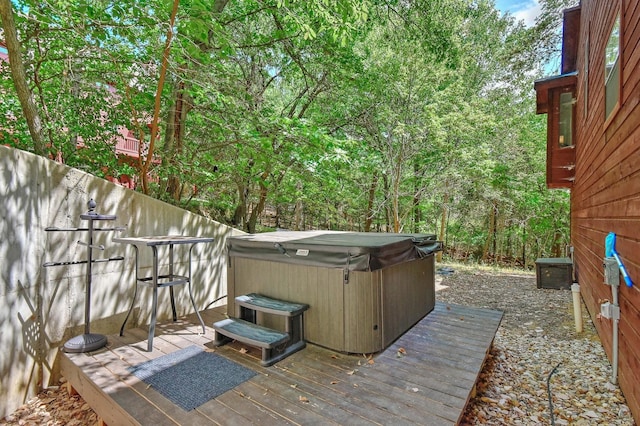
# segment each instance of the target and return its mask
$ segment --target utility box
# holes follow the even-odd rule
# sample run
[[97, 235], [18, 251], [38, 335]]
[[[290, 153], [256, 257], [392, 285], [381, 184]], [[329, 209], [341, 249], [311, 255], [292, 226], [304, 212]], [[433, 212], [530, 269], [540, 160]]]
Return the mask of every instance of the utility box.
[[570, 290], [573, 281], [572, 278], [572, 262], [570, 258], [540, 258], [536, 260], [536, 268], [537, 288], [554, 289], [563, 289]]

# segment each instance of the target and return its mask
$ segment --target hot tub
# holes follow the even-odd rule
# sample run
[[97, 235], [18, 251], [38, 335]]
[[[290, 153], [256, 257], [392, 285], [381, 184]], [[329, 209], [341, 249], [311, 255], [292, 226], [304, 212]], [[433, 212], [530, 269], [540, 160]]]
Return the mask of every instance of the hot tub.
[[[352, 353], [373, 353], [382, 350], [432, 310], [435, 302], [434, 252], [442, 248], [434, 235], [424, 234], [363, 233], [328, 231], [279, 231], [267, 233], [228, 237], [227, 245], [229, 259], [228, 284], [228, 315], [236, 314], [233, 302], [236, 296], [251, 293], [259, 293], [271, 297], [310, 305], [304, 316], [305, 340], [338, 351]], [[264, 325], [278, 329], [284, 329], [283, 319], [266, 315], [258, 320]]]

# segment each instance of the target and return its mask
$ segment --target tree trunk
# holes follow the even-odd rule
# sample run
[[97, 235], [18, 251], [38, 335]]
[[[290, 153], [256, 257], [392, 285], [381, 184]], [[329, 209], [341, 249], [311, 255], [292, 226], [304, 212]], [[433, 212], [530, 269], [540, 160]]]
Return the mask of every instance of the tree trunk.
[[419, 176], [419, 164], [416, 162], [414, 162], [414, 195], [413, 200], [414, 222], [414, 233], [419, 233], [419, 227], [422, 217], [420, 206], [420, 201]]
[[506, 238], [506, 242], [505, 255], [507, 258], [512, 259], [514, 258], [513, 253], [513, 234], [512, 229], [513, 225], [511, 221], [507, 221], [505, 224], [505, 228], [508, 230]]
[[364, 232], [370, 232], [373, 220], [374, 214], [373, 209], [375, 198], [375, 194], [378, 183], [379, 176], [377, 171], [374, 172], [368, 195], [368, 202], [367, 206], [365, 223]]
[[493, 253], [496, 264], [498, 263], [500, 258], [503, 253], [503, 243], [502, 239], [504, 235], [504, 217], [499, 212], [497, 204], [494, 204], [495, 216], [495, 223], [493, 241]]
[[232, 220], [233, 225], [238, 228], [242, 229], [245, 223], [247, 207], [247, 203], [248, 189], [243, 185], [238, 184], [238, 192], [239, 198], [238, 203], [234, 212], [234, 216]]
[[496, 210], [495, 206], [495, 202], [492, 202], [490, 211], [489, 220], [489, 228], [486, 241], [483, 250], [483, 260], [489, 260], [490, 248], [493, 247], [492, 240], [495, 245], [495, 234], [496, 222], [495, 224], [496, 219], [495, 214]]
[[164, 86], [168, 65], [171, 44], [174, 33], [175, 21], [180, 0], [174, 0], [164, 48], [155, 98], [153, 119], [151, 125], [151, 135], [147, 155], [144, 161], [140, 158], [141, 165], [140, 170], [140, 177], [142, 184], [143, 194], [149, 195], [149, 190], [148, 174], [153, 159], [155, 143], [159, 130], [159, 117], [161, 106], [162, 93]]
[[399, 214], [399, 176], [396, 176], [396, 179], [393, 184], [392, 212], [393, 216], [393, 232], [399, 233], [401, 228]]
[[[252, 210], [249, 219], [247, 223], [247, 232], [251, 233], [255, 233], [257, 219], [264, 210], [266, 205], [266, 201], [268, 196], [269, 188], [265, 183], [271, 173], [270, 170], [265, 170], [261, 175], [259, 184], [260, 188], [260, 192], [259, 199], [257, 204]], [[285, 175], [286, 171], [282, 170], [279, 175], [273, 184], [274, 191], [282, 181]]]
[[[389, 232], [391, 228], [391, 209], [387, 202], [386, 204], [385, 202], [385, 211], [386, 227], [385, 232]], [[385, 198], [388, 199], [389, 195], [389, 183], [388, 179], [387, 174], [383, 174], [383, 182]]]
[[554, 232], [554, 239], [552, 247], [552, 256], [557, 258], [562, 257], [563, 257], [563, 252], [562, 248], [561, 239], [562, 236], [559, 230], [556, 229]]
[[[448, 213], [448, 207], [449, 199], [448, 186], [445, 182], [445, 192], [442, 206], [441, 215], [441, 219], [439, 235], [438, 237], [439, 241], [445, 241], [446, 224]], [[443, 251], [438, 251], [436, 255], [436, 262], [442, 262]]]
[[[295, 220], [294, 230], [299, 231], [303, 229], [303, 205], [302, 201], [299, 196], [296, 200], [294, 216]], [[301, 182], [297, 182], [296, 187], [298, 194], [302, 192], [303, 187]]]
[[[187, 88], [184, 82], [181, 81], [177, 83], [174, 99], [174, 104], [169, 113], [167, 119], [167, 125], [165, 137], [165, 145], [163, 162], [172, 166], [177, 167], [178, 163], [177, 157], [182, 153], [184, 145], [185, 124], [187, 113], [187, 104], [185, 100]], [[182, 183], [179, 173], [171, 173], [168, 178], [166, 191], [172, 199], [176, 202], [180, 200], [182, 193]]]
[[527, 222], [525, 221], [523, 225], [522, 234], [522, 262], [524, 267], [526, 268], [527, 264], [526, 259], [526, 242], [527, 244], [526, 230]]
[[21, 54], [21, 46], [17, 37], [17, 33], [12, 8], [11, 0], [0, 0], [0, 19], [4, 33], [3, 35], [6, 43], [12, 80], [26, 120], [33, 143], [34, 153], [42, 156], [46, 154], [42, 122], [39, 112], [34, 101], [33, 94], [29, 88]]
[[[188, 104], [186, 101], [188, 94], [188, 87], [182, 77], [185, 73], [185, 66], [182, 66], [178, 75], [178, 79], [174, 99], [175, 102], [166, 120], [165, 151], [166, 158], [162, 158], [164, 163], [177, 166], [176, 158], [183, 150], [184, 144], [185, 124], [188, 113]], [[174, 201], [179, 201], [182, 195], [182, 182], [180, 178], [180, 174], [173, 173], [167, 179], [166, 191]], [[217, 14], [223, 10], [228, 2], [228, 0], [215, 0], [213, 6], [213, 12]], [[199, 47], [203, 50], [209, 50], [209, 46], [205, 43], [201, 43]]]
[[280, 223], [280, 219], [282, 215], [281, 208], [280, 204], [277, 204], [275, 208], [275, 212], [274, 225], [276, 229], [281, 228], [282, 228], [281, 224]]
[[[253, 234], [256, 230], [257, 219], [264, 209], [268, 193], [268, 189], [263, 180], [259, 183], [260, 188], [260, 192], [259, 199], [257, 205], [252, 208], [247, 225], [247, 232]], [[267, 179], [266, 178], [263, 174], [263, 178]]]

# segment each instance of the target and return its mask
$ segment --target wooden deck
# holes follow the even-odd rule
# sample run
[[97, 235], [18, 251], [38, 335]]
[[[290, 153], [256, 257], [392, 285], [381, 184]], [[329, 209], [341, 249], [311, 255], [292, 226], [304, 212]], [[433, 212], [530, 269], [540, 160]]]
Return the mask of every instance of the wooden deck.
[[218, 353], [260, 373], [249, 380], [187, 413], [129, 372], [127, 368], [194, 344], [209, 348], [213, 335], [212, 323], [224, 317], [224, 309], [212, 309], [201, 313], [208, 327], [204, 337], [197, 334], [200, 327], [195, 316], [157, 326], [153, 353], [146, 352], [147, 329], [133, 329], [125, 331], [125, 337], [108, 336], [109, 344], [99, 351], [83, 354], [60, 354], [61, 372], [69, 383], [90, 405], [107, 425], [162, 425], [337, 424], [342, 425], [403, 424], [449, 425], [458, 423], [475, 388], [475, 384], [502, 317], [503, 312], [438, 303], [433, 311], [384, 351], [371, 357], [338, 353], [310, 344], [303, 350], [270, 367], [260, 367], [258, 351], [235, 343], [214, 349]]

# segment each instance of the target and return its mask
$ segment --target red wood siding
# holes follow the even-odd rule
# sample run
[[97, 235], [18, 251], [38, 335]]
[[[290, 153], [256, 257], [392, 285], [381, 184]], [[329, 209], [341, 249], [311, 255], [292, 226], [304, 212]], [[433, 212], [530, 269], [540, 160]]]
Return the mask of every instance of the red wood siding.
[[576, 29], [579, 28], [581, 8], [576, 6], [575, 8], [567, 9], [564, 13], [562, 51], [561, 74], [566, 74], [575, 71], [576, 61], [578, 53], [579, 33]]
[[[637, 0], [589, 0], [582, 3], [577, 69], [579, 70], [577, 89], [576, 134], [576, 175], [571, 194], [571, 229], [575, 258], [575, 268], [585, 302], [594, 321], [610, 360], [612, 359], [612, 325], [610, 320], [598, 318], [602, 299], [612, 300], [611, 288], [604, 284], [602, 260], [604, 256], [604, 241], [608, 231], [617, 233], [616, 249], [620, 254], [635, 285], [629, 289], [622, 280], [620, 288], [619, 382], [636, 422], [640, 425], [640, 4]], [[621, 93], [618, 107], [606, 123], [604, 115], [604, 52], [612, 25], [619, 11], [621, 16]], [[588, 105], [585, 113], [584, 78], [588, 78]], [[589, 50], [588, 74], [584, 73], [587, 39]]]

